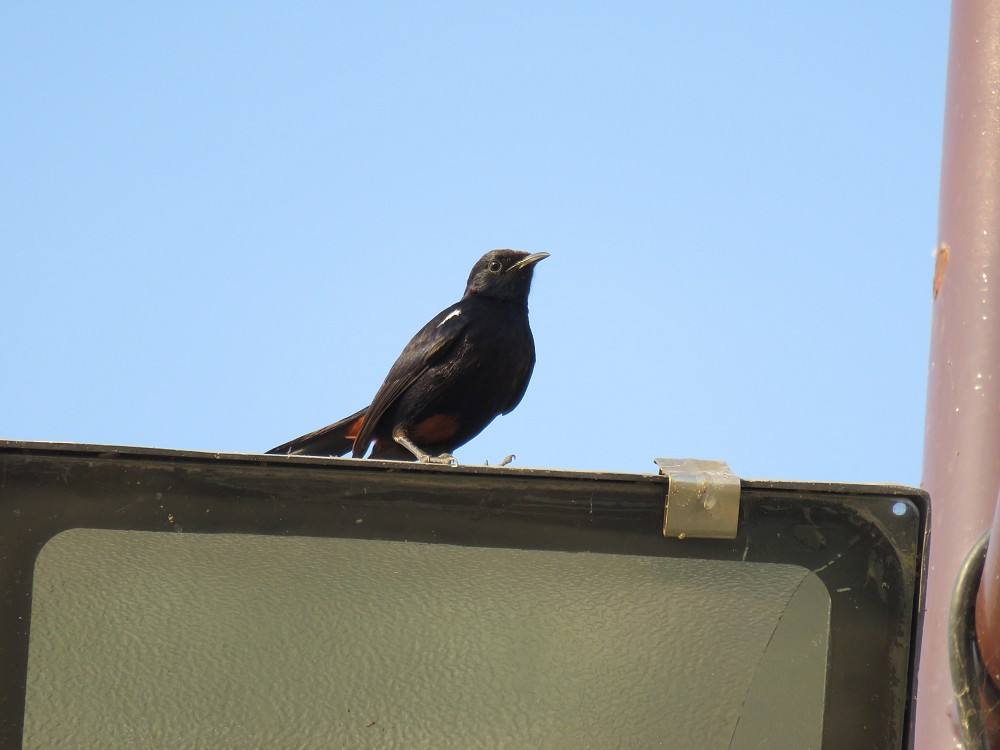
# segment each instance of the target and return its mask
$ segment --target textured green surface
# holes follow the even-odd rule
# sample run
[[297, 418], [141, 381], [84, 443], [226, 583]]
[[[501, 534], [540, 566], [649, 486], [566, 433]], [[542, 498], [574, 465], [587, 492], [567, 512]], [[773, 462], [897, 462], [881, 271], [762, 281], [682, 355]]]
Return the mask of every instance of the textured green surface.
[[442, 748], [818, 748], [822, 727], [830, 599], [816, 576], [796, 566], [335, 539], [73, 530], [57, 535], [42, 551], [35, 570], [24, 748]]

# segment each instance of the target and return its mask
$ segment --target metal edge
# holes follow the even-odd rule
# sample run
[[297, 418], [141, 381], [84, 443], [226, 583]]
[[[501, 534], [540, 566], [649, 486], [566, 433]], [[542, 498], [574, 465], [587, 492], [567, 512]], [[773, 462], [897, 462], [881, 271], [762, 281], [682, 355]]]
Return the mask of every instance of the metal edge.
[[[580, 470], [506, 466], [500, 467], [473, 465], [443, 466], [416, 462], [310, 456], [285, 456], [276, 454], [219, 452], [150, 447], [0, 439], [0, 454], [8, 453], [55, 454], [106, 457], [110, 454], [122, 459], [179, 459], [239, 464], [278, 466], [289, 465], [335, 470], [344, 469], [395, 472], [427, 472], [444, 475], [452, 474], [493, 476], [497, 477], [508, 476], [649, 483], [667, 486], [667, 477], [652, 473], [605, 472], [597, 470]], [[752, 479], [740, 478], [743, 490], [762, 490], [816, 492], [859, 495], [888, 494], [910, 499], [917, 503], [924, 515], [929, 515], [930, 498], [927, 492], [916, 487], [891, 483], [816, 482], [796, 480]]]
[[467, 465], [449, 466], [421, 463], [414, 461], [400, 461], [314, 456], [291, 456], [275, 454], [239, 453], [185, 450], [136, 446], [67, 443], [0, 439], [0, 454], [72, 455], [99, 458], [115, 457], [121, 459], [178, 459], [256, 465], [278, 466], [291, 465], [334, 470], [342, 469], [380, 471], [397, 473], [422, 472], [445, 475], [467, 475], [537, 477], [565, 479], [637, 482], [666, 485], [666, 478], [652, 473], [648, 474], [505, 466]]

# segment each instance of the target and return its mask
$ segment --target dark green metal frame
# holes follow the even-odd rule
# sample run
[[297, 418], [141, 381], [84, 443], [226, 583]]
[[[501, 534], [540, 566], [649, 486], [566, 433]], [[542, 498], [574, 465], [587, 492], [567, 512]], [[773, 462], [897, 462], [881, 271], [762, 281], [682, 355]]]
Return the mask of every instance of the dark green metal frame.
[[401, 462], [185, 452], [150, 449], [0, 441], [0, 686], [0, 750], [21, 747], [34, 560], [48, 539], [70, 528], [121, 529], [208, 534], [231, 533], [381, 539], [527, 549], [541, 549], [794, 564], [813, 570], [828, 588], [832, 601], [824, 749], [882, 750], [909, 746], [929, 511], [927, 494], [909, 487], [743, 480], [738, 538], [733, 540], [665, 539], [661, 534], [668, 479], [662, 476], [480, 467], [443, 467]]

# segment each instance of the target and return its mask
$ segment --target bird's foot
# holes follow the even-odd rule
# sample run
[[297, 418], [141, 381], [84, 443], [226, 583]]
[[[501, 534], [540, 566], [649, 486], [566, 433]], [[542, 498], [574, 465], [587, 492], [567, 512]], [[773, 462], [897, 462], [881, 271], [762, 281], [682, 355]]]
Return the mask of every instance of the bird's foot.
[[442, 465], [458, 466], [458, 462], [451, 454], [445, 453], [438, 456], [432, 456], [414, 443], [408, 436], [405, 430], [401, 427], [396, 427], [392, 434], [393, 440], [404, 447], [413, 454], [418, 462]]
[[418, 459], [421, 463], [425, 463], [443, 465], [458, 466], [458, 462], [453, 455], [447, 453], [436, 456], [424, 453]]
[[[497, 463], [497, 468], [506, 466], [516, 459], [516, 454], [508, 454], [498, 465]], [[484, 463], [484, 466], [490, 466], [489, 462], [487, 459]]]

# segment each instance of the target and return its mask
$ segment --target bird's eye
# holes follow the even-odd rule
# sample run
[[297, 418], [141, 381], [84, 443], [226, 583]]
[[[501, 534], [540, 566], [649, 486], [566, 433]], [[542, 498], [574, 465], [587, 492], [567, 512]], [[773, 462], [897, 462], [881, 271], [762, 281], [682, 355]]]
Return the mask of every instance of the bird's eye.
[[488, 270], [493, 273], [497, 274], [501, 272], [502, 268], [502, 264], [498, 261], [494, 260], [489, 263]]

